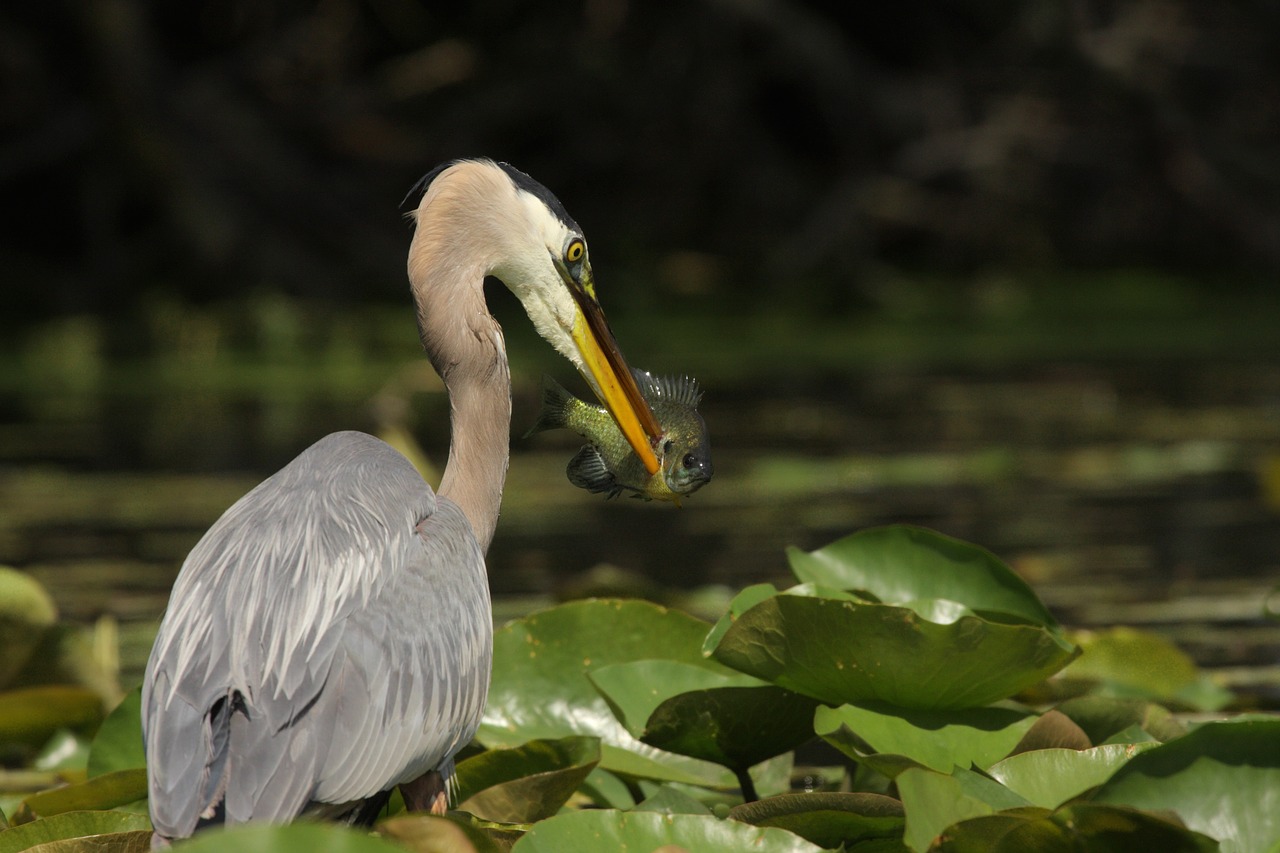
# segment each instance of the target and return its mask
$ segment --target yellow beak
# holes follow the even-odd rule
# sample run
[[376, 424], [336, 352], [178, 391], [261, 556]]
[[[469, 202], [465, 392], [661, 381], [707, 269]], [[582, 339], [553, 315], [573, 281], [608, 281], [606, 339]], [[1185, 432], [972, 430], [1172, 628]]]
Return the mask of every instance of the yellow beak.
[[580, 285], [557, 258], [556, 265], [574, 297], [579, 311], [574, 323], [572, 336], [590, 375], [586, 377], [650, 475], [657, 473], [660, 466], [653, 447], [663, 434], [647, 402], [642, 396], [595, 296], [589, 268], [584, 270]]

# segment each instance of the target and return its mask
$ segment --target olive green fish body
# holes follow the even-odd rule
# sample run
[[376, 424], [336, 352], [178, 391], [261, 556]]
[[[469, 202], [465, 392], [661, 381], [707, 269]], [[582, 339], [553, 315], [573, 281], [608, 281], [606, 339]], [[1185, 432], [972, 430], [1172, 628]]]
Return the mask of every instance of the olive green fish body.
[[664, 432], [662, 444], [656, 449], [660, 462], [660, 471], [650, 476], [606, 410], [578, 399], [548, 376], [544, 376], [542, 388], [543, 406], [537, 421], [526, 435], [553, 428], [568, 428], [590, 441], [571, 460], [566, 470], [569, 479], [575, 486], [611, 497], [627, 491], [638, 497], [678, 502], [680, 497], [691, 493], [710, 480], [713, 472], [705, 423], [696, 408], [701, 396], [696, 381], [686, 377], [680, 379], [656, 378], [644, 371], [632, 370], [639, 388]]

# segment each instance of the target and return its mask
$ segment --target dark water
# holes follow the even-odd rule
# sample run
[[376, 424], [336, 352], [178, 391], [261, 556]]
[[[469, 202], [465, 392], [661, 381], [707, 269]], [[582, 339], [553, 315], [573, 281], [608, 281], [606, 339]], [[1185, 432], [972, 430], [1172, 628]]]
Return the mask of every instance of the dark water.
[[[623, 570], [608, 585], [714, 612], [728, 593], [756, 580], [787, 582], [785, 546], [815, 548], [865, 526], [905, 521], [978, 542], [1003, 557], [1028, 579], [1064, 623], [1075, 626], [1134, 624], [1168, 635], [1252, 704], [1280, 708], [1280, 623], [1264, 617], [1265, 600], [1280, 581], [1280, 362], [1055, 363], [962, 372], [898, 369], [832, 374], [756, 387], [708, 384], [703, 411], [712, 433], [717, 478], [680, 508], [625, 499], [606, 501], [570, 487], [562, 470], [577, 445], [570, 436], [515, 440], [502, 518], [490, 556], [491, 581], [501, 617], [555, 600], [602, 589], [601, 563]], [[136, 679], [170, 584], [186, 551], [229, 503], [320, 435], [336, 429], [407, 425], [433, 460], [444, 458], [447, 401], [430, 391], [370, 403], [358, 395], [317, 400], [306, 395], [152, 394], [137, 388], [129, 393], [9, 394], [0, 404], [0, 562], [30, 570], [49, 586], [66, 617], [88, 621], [107, 613], [120, 621], [124, 679]], [[515, 392], [516, 435], [535, 414], [533, 381], [522, 381]]]

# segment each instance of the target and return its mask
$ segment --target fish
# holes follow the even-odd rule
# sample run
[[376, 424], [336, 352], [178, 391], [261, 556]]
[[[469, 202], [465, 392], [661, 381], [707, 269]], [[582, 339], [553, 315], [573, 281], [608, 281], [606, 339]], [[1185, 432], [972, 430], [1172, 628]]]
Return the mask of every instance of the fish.
[[695, 379], [685, 376], [678, 378], [660, 377], [632, 368], [638, 386], [664, 433], [655, 451], [660, 463], [659, 471], [650, 476], [605, 408], [579, 400], [551, 377], [544, 374], [541, 387], [542, 408], [534, 425], [525, 433], [525, 438], [546, 430], [566, 428], [589, 440], [568, 463], [566, 473], [572, 485], [613, 498], [624, 492], [641, 499], [669, 501], [680, 507], [680, 499], [696, 491], [712, 479], [713, 471], [706, 423], [696, 409], [703, 396]]

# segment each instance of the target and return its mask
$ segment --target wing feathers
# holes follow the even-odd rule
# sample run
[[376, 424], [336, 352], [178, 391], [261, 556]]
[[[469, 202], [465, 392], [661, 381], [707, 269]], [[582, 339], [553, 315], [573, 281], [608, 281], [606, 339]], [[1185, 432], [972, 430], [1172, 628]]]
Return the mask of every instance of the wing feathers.
[[[193, 550], [180, 573], [148, 667], [144, 687], [144, 717], [153, 821], [161, 836], [187, 836], [225, 786], [225, 820], [290, 820], [311, 800], [343, 802], [367, 797], [445, 762], [473, 735], [482, 713], [490, 669], [492, 621], [483, 558], [467, 521], [455, 504], [439, 501], [404, 458], [380, 441], [357, 433], [340, 433], [323, 439], [230, 508]], [[244, 706], [231, 710], [226, 698], [239, 694]]]

